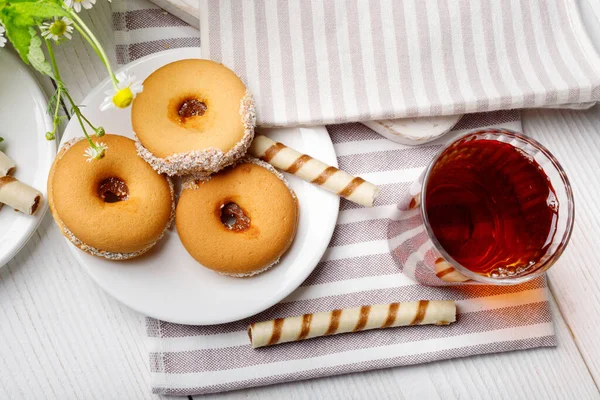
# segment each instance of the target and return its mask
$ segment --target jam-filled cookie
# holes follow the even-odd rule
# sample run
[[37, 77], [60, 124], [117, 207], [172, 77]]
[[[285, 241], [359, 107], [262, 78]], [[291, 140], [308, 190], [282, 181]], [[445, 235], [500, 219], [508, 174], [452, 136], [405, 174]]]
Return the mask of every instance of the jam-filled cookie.
[[113, 260], [123, 260], [138, 256], [149, 250], [161, 239], [174, 216], [174, 191], [170, 179], [157, 173], [145, 162], [137, 156], [134, 141], [122, 136], [108, 134], [100, 139], [108, 146], [105, 157], [89, 162], [83, 155], [90, 144], [83, 138], [78, 138], [65, 144], [56, 158], [50, 172], [48, 182], [48, 201], [54, 219], [63, 233], [74, 245], [91, 254]]
[[251, 276], [265, 271], [277, 263], [290, 246], [296, 234], [299, 215], [298, 202], [295, 194], [281, 174], [268, 164], [255, 159], [243, 159], [240, 163], [224, 170], [202, 181], [193, 181], [185, 184], [176, 209], [176, 225], [181, 241], [189, 253], [202, 265], [223, 274], [239, 277]]
[[135, 97], [132, 108], [132, 125], [138, 140], [136, 144], [139, 155], [151, 165], [156, 171], [170, 175], [188, 175], [207, 176], [233, 163], [245, 154], [254, 136], [255, 118], [254, 102], [242, 81], [230, 70], [221, 64], [208, 60], [188, 59], [171, 63], [156, 70], [144, 81], [144, 91]]

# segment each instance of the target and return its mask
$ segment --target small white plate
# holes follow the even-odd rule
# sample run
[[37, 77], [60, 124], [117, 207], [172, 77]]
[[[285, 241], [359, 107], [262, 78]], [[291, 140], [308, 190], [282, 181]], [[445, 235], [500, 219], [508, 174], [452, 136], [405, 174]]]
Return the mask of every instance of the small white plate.
[[[330, 240], [337, 219], [339, 204], [339, 197], [289, 175], [287, 177], [299, 199], [300, 215], [298, 230], [294, 243], [278, 264], [271, 270], [252, 278], [233, 278], [220, 275], [201, 266], [187, 252], [179, 240], [175, 229], [170, 230], [164, 239], [153, 249], [142, 257], [124, 262], [110, 261], [89, 255], [70, 245], [80, 262], [101, 287], [120, 301], [138, 311], [155, 318], [176, 323], [202, 325], [225, 323], [248, 317], [262, 311], [279, 302], [299, 286], [313, 270], [322, 256]], [[337, 166], [335, 152], [325, 127], [267, 130], [262, 133], [322, 160], [331, 165]], [[102, 125], [107, 132], [133, 137], [129, 110], [111, 110], [104, 112], [99, 111], [99, 107], [110, 84], [107, 80], [93, 90], [82, 103], [86, 105], [85, 113], [93, 123]], [[142, 80], [162, 65], [181, 59], [199, 57], [200, 48], [176, 49], [154, 54], [129, 64], [126, 68]], [[63, 142], [82, 135], [77, 121], [71, 121], [65, 130]]]
[[46, 112], [47, 98], [28, 69], [13, 52], [5, 48], [0, 50], [0, 137], [4, 137], [4, 142], [0, 144], [0, 149], [15, 161], [17, 167], [14, 174], [16, 178], [40, 191], [45, 196], [41, 206], [33, 216], [22, 214], [5, 205], [0, 210], [0, 267], [9, 261], [26, 243], [38, 226], [47, 210], [46, 193], [46, 184], [48, 173], [56, 153], [56, 142], [45, 140], [45, 132], [52, 130], [52, 121]]
[[451, 130], [459, 121], [462, 115], [452, 115], [450, 116], [420, 117], [421, 118], [406, 118], [390, 120], [367, 121], [361, 122], [366, 126], [385, 137], [395, 142], [407, 145], [418, 145], [427, 143], [437, 139]]

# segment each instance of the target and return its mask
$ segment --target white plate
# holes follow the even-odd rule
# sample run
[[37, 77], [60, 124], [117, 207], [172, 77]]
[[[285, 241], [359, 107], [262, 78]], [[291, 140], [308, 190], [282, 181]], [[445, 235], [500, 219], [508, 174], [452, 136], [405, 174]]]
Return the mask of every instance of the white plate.
[[366, 121], [362, 122], [365, 126], [387, 138], [395, 142], [408, 145], [418, 145], [427, 143], [437, 139], [451, 130], [458, 122], [463, 115], [452, 115], [450, 116], [441, 116], [397, 119], [391, 120]]
[[17, 167], [14, 176], [21, 181], [39, 190], [44, 196], [43, 203], [34, 216], [30, 216], [16, 212], [6, 205], [0, 209], [0, 267], [9, 261], [26, 243], [41, 221], [47, 209], [46, 194], [46, 183], [49, 170], [56, 153], [56, 142], [45, 140], [45, 132], [52, 130], [52, 121], [46, 113], [47, 99], [28, 69], [16, 55], [6, 48], [0, 50], [0, 136], [4, 138], [4, 142], [0, 144], [0, 149], [16, 162]]
[[[300, 215], [298, 230], [294, 243], [278, 265], [271, 270], [253, 278], [241, 279], [223, 276], [202, 267], [189, 255], [181, 243], [174, 229], [152, 250], [144, 256], [125, 262], [115, 262], [91, 256], [70, 245], [80, 262], [101, 287], [123, 303], [138, 311], [155, 318], [177, 323], [202, 325], [224, 323], [248, 317], [266, 309], [282, 300], [301, 284], [315, 267], [322, 256], [329, 242], [337, 219], [339, 203], [338, 197], [292, 176], [287, 176], [299, 199]], [[263, 133], [332, 165], [337, 165], [334, 149], [325, 127], [269, 130]], [[107, 80], [90, 93], [82, 103], [86, 105], [85, 112], [92, 122], [104, 126], [107, 132], [133, 137], [129, 110], [98, 111], [109, 84]], [[176, 49], [154, 54], [129, 64], [128, 69], [140, 79], [144, 79], [153, 71], [165, 64], [179, 59], [199, 57], [200, 49]], [[71, 121], [65, 131], [62, 142], [83, 135], [76, 121]]]

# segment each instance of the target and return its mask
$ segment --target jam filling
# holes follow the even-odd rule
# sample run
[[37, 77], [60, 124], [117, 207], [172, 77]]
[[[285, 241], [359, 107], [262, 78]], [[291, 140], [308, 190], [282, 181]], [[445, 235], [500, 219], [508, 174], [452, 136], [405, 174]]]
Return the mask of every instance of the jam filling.
[[179, 108], [178, 115], [184, 120], [191, 117], [198, 116], [202, 116], [206, 113], [207, 107], [205, 103], [196, 99], [190, 99], [183, 102]]
[[241, 207], [235, 203], [232, 202], [224, 204], [221, 208], [221, 213], [220, 217], [221, 221], [226, 228], [230, 230], [237, 232], [247, 230], [250, 226], [250, 218], [246, 215]]
[[129, 197], [129, 191], [127, 186], [125, 182], [119, 178], [114, 177], [110, 177], [102, 181], [99, 185], [98, 190], [98, 194], [103, 201], [107, 203], [114, 203], [127, 200]]

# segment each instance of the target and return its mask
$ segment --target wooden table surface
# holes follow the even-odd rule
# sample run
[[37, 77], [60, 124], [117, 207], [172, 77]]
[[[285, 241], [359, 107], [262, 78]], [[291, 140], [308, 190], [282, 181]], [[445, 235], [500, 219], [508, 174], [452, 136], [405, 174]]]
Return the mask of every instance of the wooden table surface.
[[[524, 131], [547, 146], [562, 163], [572, 182], [576, 204], [576, 221], [571, 243], [560, 260], [549, 272], [553, 314], [559, 347], [479, 356], [252, 389], [206, 397], [259, 399], [278, 398], [310, 399], [391, 398], [396, 399], [545, 398], [600, 399], [600, 345], [598, 325], [600, 321], [600, 118], [600, 105], [586, 111], [552, 110], [533, 110], [524, 112]], [[150, 392], [148, 355], [144, 342], [144, 317], [113, 299], [96, 285], [75, 259], [51, 217], [47, 215], [39, 229], [23, 250], [0, 271], [0, 399], [22, 398], [27, 399], [75, 398], [86, 399], [138, 399], [159, 398]], [[107, 75], [89, 49], [78, 38], [60, 46], [61, 71], [77, 101]], [[96, 4], [93, 22], [86, 17], [108, 50], [114, 49], [109, 6], [106, 1]], [[49, 81], [42, 83], [50, 91]]]

